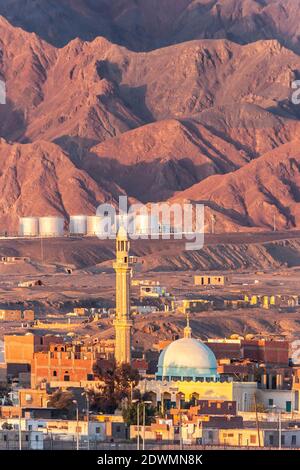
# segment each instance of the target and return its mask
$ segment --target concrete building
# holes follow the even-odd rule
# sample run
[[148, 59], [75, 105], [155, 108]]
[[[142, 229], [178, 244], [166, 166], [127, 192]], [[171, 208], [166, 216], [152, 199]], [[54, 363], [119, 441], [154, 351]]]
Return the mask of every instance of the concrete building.
[[46, 389], [41, 388], [37, 389], [29, 388], [27, 389], [23, 388], [18, 390], [19, 398], [19, 406], [22, 408], [30, 407], [31, 408], [47, 408], [49, 400], [50, 400], [51, 394], [48, 393]]
[[47, 351], [50, 343], [54, 342], [59, 344], [63, 342], [63, 338], [53, 335], [40, 336], [29, 333], [24, 335], [8, 335], [4, 336], [5, 361], [7, 372], [7, 377], [10, 379], [19, 379], [19, 384], [25, 387], [29, 387], [31, 380], [30, 376], [31, 372], [31, 367], [34, 353], [42, 351]]
[[140, 297], [141, 299], [150, 298], [157, 298], [169, 296], [169, 294], [166, 289], [165, 287], [158, 285], [141, 285], [140, 288]]
[[[20, 450], [20, 445], [22, 450], [44, 450], [44, 438], [43, 433], [38, 430], [36, 431], [22, 431], [20, 435], [19, 431], [11, 430], [0, 430], [0, 450]], [[20, 436], [22, 438], [20, 443]]]
[[194, 276], [194, 284], [198, 286], [225, 286], [228, 282], [229, 281], [228, 277], [227, 277], [223, 275], [198, 275]]
[[80, 440], [87, 437], [89, 435], [90, 439], [94, 441], [104, 441], [106, 438], [106, 426], [104, 422], [91, 421], [87, 422], [79, 419], [78, 424], [76, 420], [46, 419], [27, 419], [24, 420], [27, 431], [28, 430], [36, 431], [35, 430], [43, 431], [43, 433], [55, 435], [63, 435], [68, 437], [72, 440], [76, 437], [78, 432]]
[[35, 387], [44, 382], [73, 382], [90, 381], [94, 380], [94, 368], [99, 358], [97, 354], [94, 350], [88, 350], [80, 345], [62, 344], [50, 344], [48, 351], [37, 352], [33, 354], [31, 365], [31, 387]]
[[144, 431], [143, 426], [139, 426], [131, 425], [130, 428], [130, 439], [136, 439], [138, 435], [142, 436], [144, 435], [146, 441], [159, 442], [165, 441], [169, 442], [173, 442], [180, 439], [176, 439], [176, 432], [179, 437], [178, 431], [172, 424], [172, 422], [166, 422], [166, 420], [160, 420], [155, 423], [151, 423], [151, 425], [146, 426]]
[[290, 413], [295, 410], [295, 395], [293, 390], [281, 390], [276, 389], [274, 390], [258, 388], [257, 393], [257, 401], [263, 405], [265, 409], [270, 409], [274, 408], [274, 409]]
[[0, 321], [9, 322], [19, 322], [34, 321], [35, 317], [34, 312], [33, 310], [13, 310], [1, 309], [0, 312]]
[[264, 442], [264, 431], [262, 430], [258, 431], [254, 428], [241, 428], [239, 429], [220, 429], [218, 435], [218, 445], [227, 446], [250, 447], [256, 447], [263, 446]]

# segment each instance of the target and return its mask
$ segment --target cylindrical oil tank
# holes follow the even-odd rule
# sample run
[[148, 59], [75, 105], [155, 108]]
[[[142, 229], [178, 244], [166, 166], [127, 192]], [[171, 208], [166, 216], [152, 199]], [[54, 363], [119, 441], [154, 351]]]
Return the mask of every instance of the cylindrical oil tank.
[[49, 237], [59, 237], [64, 235], [64, 226], [65, 222], [63, 218], [54, 216], [49, 216], [45, 217], [40, 217], [39, 220], [39, 230], [40, 236]]
[[138, 234], [145, 235], [158, 234], [159, 232], [159, 222], [157, 217], [152, 216], [149, 214], [139, 214], [134, 217], [134, 223], [135, 233]]
[[37, 217], [24, 217], [20, 218], [20, 223], [19, 230], [20, 236], [29, 237], [34, 237], [39, 235], [39, 218]]
[[87, 219], [87, 235], [90, 236], [97, 236], [101, 235], [102, 231], [102, 223], [103, 217], [99, 216], [88, 216]]
[[74, 216], [70, 216], [70, 223], [69, 230], [70, 234], [79, 235], [86, 235], [87, 233], [87, 216], [81, 215], [72, 215]]

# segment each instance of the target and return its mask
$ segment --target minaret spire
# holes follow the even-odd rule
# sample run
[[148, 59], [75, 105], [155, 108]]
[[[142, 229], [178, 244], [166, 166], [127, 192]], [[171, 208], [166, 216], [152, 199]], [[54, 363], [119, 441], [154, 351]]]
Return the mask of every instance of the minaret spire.
[[117, 364], [127, 363], [131, 363], [131, 334], [132, 322], [130, 316], [130, 284], [131, 268], [129, 262], [129, 256], [130, 244], [128, 240], [126, 229], [121, 225], [116, 240], [116, 260], [113, 266], [116, 273], [116, 314], [114, 323], [115, 329], [115, 359]]
[[190, 326], [189, 317], [189, 312], [187, 312], [186, 317], [186, 327], [184, 329], [184, 338], [191, 338], [192, 336], [192, 330]]

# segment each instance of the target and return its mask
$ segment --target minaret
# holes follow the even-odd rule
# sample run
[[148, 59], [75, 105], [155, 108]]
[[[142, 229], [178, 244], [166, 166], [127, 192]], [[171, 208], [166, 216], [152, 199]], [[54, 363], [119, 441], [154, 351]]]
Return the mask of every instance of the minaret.
[[130, 286], [131, 268], [129, 262], [129, 253], [130, 245], [125, 228], [121, 226], [118, 233], [116, 241], [116, 260], [113, 266], [116, 273], [116, 314], [114, 323], [115, 329], [115, 359], [117, 364], [127, 363], [131, 363], [131, 334], [132, 322], [130, 318]]
[[192, 330], [190, 326], [189, 319], [189, 313], [187, 313], [186, 318], [186, 327], [184, 329], [184, 338], [191, 338], [192, 336]]

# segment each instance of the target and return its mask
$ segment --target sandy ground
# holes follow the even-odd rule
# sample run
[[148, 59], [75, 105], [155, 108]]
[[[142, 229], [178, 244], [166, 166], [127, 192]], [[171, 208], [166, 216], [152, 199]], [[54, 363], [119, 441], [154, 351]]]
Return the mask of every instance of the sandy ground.
[[[0, 240], [0, 254], [29, 256], [32, 261], [20, 264], [0, 264], [0, 308], [34, 308], [39, 318], [45, 319], [46, 314], [58, 314], [63, 320], [66, 312], [71, 311], [75, 305], [114, 307], [114, 274], [112, 268], [112, 261], [114, 254], [114, 242], [104, 242], [94, 239], [88, 240], [65, 239], [61, 240], [43, 240], [44, 263], [40, 258], [40, 240]], [[246, 294], [288, 294], [299, 295], [300, 275], [300, 264], [289, 267], [283, 264], [268, 266], [268, 270], [257, 270], [254, 262], [252, 269], [242, 268], [233, 271], [217, 270], [230, 276], [230, 285], [223, 288], [205, 289], [193, 285], [193, 276], [202, 269], [162, 270], [143, 270], [143, 256], [156, 257], [158, 252], [181, 253], [178, 249], [183, 244], [175, 241], [151, 242], [138, 241], [133, 246], [133, 251], [141, 257], [133, 278], [157, 280], [178, 300], [188, 297], [196, 298], [203, 294], [217, 296], [233, 296]], [[241, 309], [237, 311], [210, 311], [191, 315], [191, 322], [195, 336], [202, 338], [227, 336], [233, 333], [245, 334], [250, 333], [258, 333], [284, 336], [290, 339], [300, 336], [300, 308], [292, 312], [274, 310], [254, 309]], [[159, 313], [135, 318], [134, 335], [136, 343], [151, 346], [153, 342], [181, 334], [185, 321], [181, 314]], [[227, 238], [228, 246], [244, 246], [246, 242], [260, 246], [267, 243], [285, 245], [297, 241], [299, 234], [291, 231], [285, 238], [282, 234], [235, 234]], [[98, 336], [105, 338], [113, 337], [112, 321], [108, 319], [92, 324], [82, 324], [71, 330], [79, 335]], [[26, 288], [18, 287], [18, 282], [31, 279], [41, 279], [43, 283], [42, 287]], [[8, 332], [21, 331], [18, 324], [2, 324], [0, 326], [0, 336]], [[209, 246], [219, 246], [220, 235], [214, 235], [208, 241]], [[132, 303], [138, 298], [138, 288], [132, 288]], [[66, 274], [66, 266], [73, 266], [72, 274]], [[70, 332], [67, 323], [64, 333]], [[79, 266], [74, 263], [75, 258]]]

